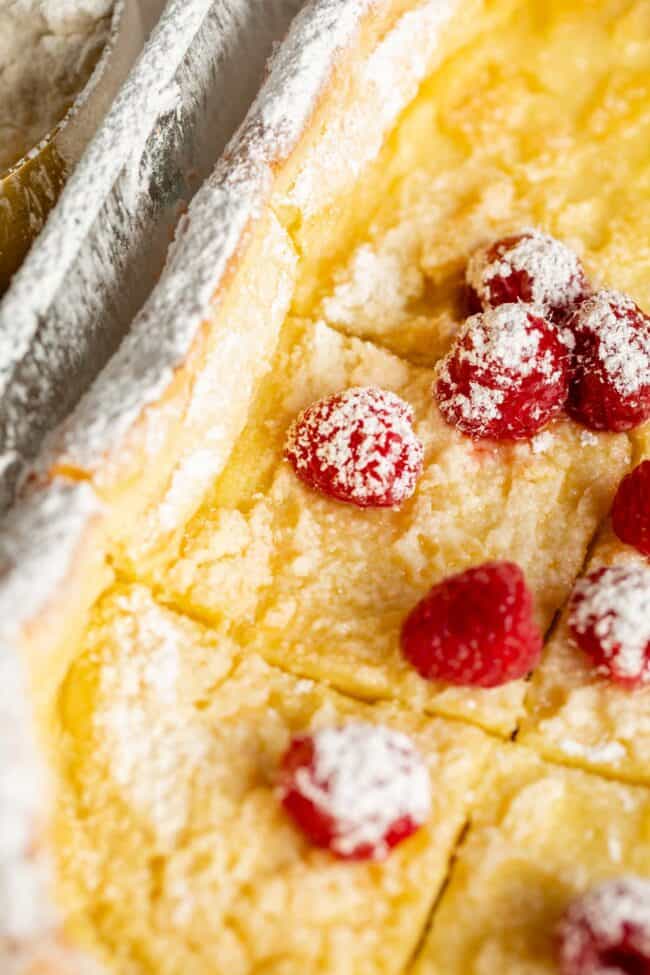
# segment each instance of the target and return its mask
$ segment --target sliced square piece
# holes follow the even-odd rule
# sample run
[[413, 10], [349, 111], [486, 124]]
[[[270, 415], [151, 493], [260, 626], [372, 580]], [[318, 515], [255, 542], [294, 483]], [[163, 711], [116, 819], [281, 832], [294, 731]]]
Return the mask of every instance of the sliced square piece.
[[[191, 522], [176, 562], [153, 579], [163, 600], [198, 618], [227, 627], [235, 640], [288, 671], [327, 682], [354, 695], [372, 699], [397, 697], [420, 709], [466, 718], [507, 735], [513, 730], [522, 707], [525, 685], [521, 680], [490, 691], [444, 686], [422, 680], [402, 657], [398, 640], [403, 619], [433, 584], [449, 574], [491, 559], [508, 559], [520, 564], [534, 593], [539, 624], [545, 629], [567, 596], [593, 533], [608, 507], [614, 489], [629, 460], [628, 438], [614, 436], [584, 437], [577, 426], [563, 419], [528, 444], [476, 445], [443, 422], [432, 397], [433, 371], [412, 366], [373, 344], [339, 334], [322, 323], [292, 322], [246, 431], [212, 498]], [[424, 472], [413, 497], [398, 510], [362, 509], [335, 501], [303, 485], [281, 455], [287, 431], [298, 412], [323, 396], [359, 385], [376, 385], [399, 394], [415, 411], [415, 430], [425, 446]]]
[[[464, 312], [463, 285], [467, 262], [474, 249], [529, 225], [539, 226], [576, 250], [593, 279], [630, 293], [643, 308], [650, 308], [650, 284], [645, 270], [648, 252], [648, 215], [638, 201], [650, 188], [647, 146], [650, 135], [647, 26], [639, 5], [554, 3], [499, 6], [503, 19], [479, 42], [456, 52], [426, 83], [419, 98], [409, 107], [384, 153], [383, 170], [389, 167], [394, 179], [352, 253], [341, 254], [336, 266], [324, 268], [315, 286], [307, 290], [300, 310], [313, 314], [314, 303], [328, 323], [360, 337], [374, 339], [415, 361], [430, 364], [446, 352]], [[578, 45], [585, 56], [578, 62], [569, 54]], [[299, 282], [298, 296], [305, 292], [305, 282]]]
[[527, 749], [515, 746], [500, 748], [477, 804], [472, 824], [452, 869], [451, 877], [411, 975], [558, 975], [556, 927], [572, 899], [605, 880], [629, 874], [650, 878], [650, 797], [647, 790], [610, 782], [576, 770], [549, 765]]
[[[530, 686], [526, 702], [526, 713], [520, 730], [520, 740], [550, 758], [637, 782], [650, 783], [650, 688], [628, 690], [599, 675], [593, 663], [573, 642], [568, 625], [568, 611], [565, 610]], [[632, 547], [618, 540], [609, 521], [601, 533], [585, 571], [616, 564], [644, 565], [646, 560]], [[646, 423], [631, 434], [635, 466], [650, 457], [650, 424]]]
[[[566, 610], [546, 649], [544, 657], [532, 680], [526, 702], [526, 714], [521, 726], [520, 740], [548, 757], [617, 777], [650, 784], [650, 688], [626, 689], [599, 674], [593, 662], [572, 640], [568, 624], [568, 610]], [[622, 563], [642, 564], [644, 560], [635, 550], [619, 541], [608, 524], [600, 536], [587, 570]]]
[[[284, 674], [254, 656], [238, 659], [228, 638], [159, 606], [144, 587], [119, 587], [105, 596], [94, 614], [80, 658], [72, 665], [61, 692], [60, 714], [65, 746], [58, 842], [61, 900], [68, 905], [69, 929], [78, 941], [111, 959], [108, 970], [133, 975], [223, 972], [229, 975], [329, 973], [333, 975], [400, 975], [410, 958], [447, 871], [448, 863], [493, 745], [477, 728], [411, 714], [392, 704], [373, 707], [340, 696], [325, 687]], [[409, 735], [431, 773], [431, 812], [426, 824], [381, 862], [346, 862], [312, 846], [284, 811], [275, 788], [279, 764], [293, 734], [339, 726], [352, 720], [384, 725]]]

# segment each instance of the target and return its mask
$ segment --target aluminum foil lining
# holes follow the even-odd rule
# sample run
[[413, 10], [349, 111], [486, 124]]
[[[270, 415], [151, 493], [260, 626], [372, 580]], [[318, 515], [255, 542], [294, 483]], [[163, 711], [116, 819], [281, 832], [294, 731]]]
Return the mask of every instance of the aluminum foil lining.
[[[269, 54], [302, 4], [302, 0], [169, 0], [138, 60], [64, 190], [43, 231], [0, 304], [0, 511], [10, 506], [23, 467], [36, 454], [45, 434], [66, 416], [118, 346], [159, 277], [176, 225], [194, 194], [210, 172], [260, 86]], [[144, 18], [156, 22], [156, 0], [145, 0]]]

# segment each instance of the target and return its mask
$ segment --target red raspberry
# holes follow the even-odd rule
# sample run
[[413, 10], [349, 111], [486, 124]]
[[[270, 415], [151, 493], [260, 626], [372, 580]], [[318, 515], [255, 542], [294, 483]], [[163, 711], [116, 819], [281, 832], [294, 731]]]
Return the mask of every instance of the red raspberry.
[[314, 845], [327, 849], [342, 859], [384, 859], [390, 850], [417, 830], [428, 818], [430, 810], [430, 780], [426, 765], [408, 737], [384, 727], [361, 722], [352, 722], [342, 727], [326, 729], [294, 738], [282, 760], [279, 789], [283, 806]]
[[575, 419], [593, 430], [622, 431], [630, 430], [650, 417], [650, 320], [629, 297], [616, 292], [601, 291], [586, 300], [575, 312], [568, 324], [575, 334], [574, 367], [570, 388], [568, 410]]
[[635, 547], [643, 556], [650, 557], [650, 459], [643, 462], [621, 481], [612, 507], [612, 521], [614, 530], [619, 539], [625, 543]]
[[423, 464], [423, 447], [413, 430], [413, 409], [392, 392], [373, 387], [351, 389], [317, 402], [304, 411], [294, 423], [289, 433], [285, 454], [299, 478], [312, 487], [335, 499], [362, 507], [396, 507], [413, 495]]
[[449, 577], [433, 588], [408, 616], [402, 628], [402, 648], [405, 656], [424, 678], [465, 686], [494, 687], [524, 677], [538, 662], [542, 647], [542, 636], [533, 618], [533, 600], [520, 568], [510, 562], [492, 562]]
[[441, 413], [446, 421], [474, 439], [516, 440], [530, 438], [564, 407], [568, 389], [569, 353], [554, 325], [542, 317], [538, 309], [521, 304], [507, 304], [469, 318], [447, 357], [439, 364], [435, 393]]
[[650, 567], [644, 564], [625, 563], [593, 570], [577, 583], [570, 601], [569, 614], [569, 626], [575, 642], [593, 661], [599, 673], [624, 687], [631, 688], [650, 683]]
[[570, 904], [560, 923], [558, 931], [558, 960], [560, 975], [650, 975], [650, 881], [639, 877], [629, 876], [605, 881]]
[[469, 260], [466, 277], [472, 303], [477, 308], [487, 308], [518, 301], [536, 304], [554, 315], [564, 316], [587, 292], [587, 282], [580, 262], [576, 254], [560, 241], [534, 228], [499, 240], [475, 252]]

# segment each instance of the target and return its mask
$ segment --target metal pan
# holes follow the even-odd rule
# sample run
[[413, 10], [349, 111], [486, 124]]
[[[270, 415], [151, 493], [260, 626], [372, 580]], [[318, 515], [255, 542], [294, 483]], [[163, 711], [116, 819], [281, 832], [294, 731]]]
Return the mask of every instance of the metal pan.
[[141, 48], [144, 39], [137, 0], [116, 0], [108, 40], [89, 80], [65, 116], [41, 142], [0, 177], [0, 294], [6, 290], [12, 276], [20, 265], [59, 196], [67, 177], [76, 164], [121, 85]]

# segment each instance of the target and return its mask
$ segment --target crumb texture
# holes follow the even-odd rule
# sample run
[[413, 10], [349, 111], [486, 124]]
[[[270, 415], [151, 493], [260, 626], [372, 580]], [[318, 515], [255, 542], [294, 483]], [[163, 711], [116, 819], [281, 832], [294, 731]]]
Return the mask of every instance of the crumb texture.
[[[501, 972], [531, 975], [557, 975], [555, 933], [559, 922], [573, 899], [608, 879], [628, 875], [650, 876], [650, 859], [647, 842], [650, 825], [650, 810], [646, 790], [605, 781], [578, 771], [548, 765], [525, 749], [514, 746], [501, 751], [491, 766], [471, 828], [462, 844], [430, 933], [412, 975], [496, 975]], [[624, 905], [620, 904], [610, 914], [611, 925]]]
[[[177, 558], [153, 579], [173, 606], [207, 621], [234, 623], [233, 637], [271, 662], [305, 677], [324, 680], [347, 692], [370, 698], [397, 697], [415, 707], [469, 719], [506, 735], [511, 732], [522, 709], [525, 684], [520, 680], [492, 690], [456, 688], [423, 681], [403, 658], [398, 644], [402, 621], [419, 600], [444, 576], [487, 560], [508, 559], [520, 564], [534, 595], [537, 620], [545, 630], [568, 595], [592, 537], [629, 462], [629, 442], [623, 437], [599, 436], [594, 444], [582, 442], [578, 426], [562, 419], [553, 426], [549, 450], [534, 451], [529, 444], [477, 447], [445, 423], [432, 401], [433, 370], [413, 366], [370, 343], [344, 336], [325, 325], [291, 322], [267, 387], [262, 390], [248, 428], [215, 493], [190, 523]], [[297, 414], [317, 399], [357, 385], [376, 385], [396, 393], [414, 409], [414, 429], [424, 448], [424, 467], [413, 497], [397, 510], [362, 510], [335, 502], [303, 484], [281, 455], [286, 433]], [[258, 478], [254, 484], [242, 477], [246, 457], [255, 455]]]
[[[62, 690], [60, 707], [69, 785], [60, 800], [58, 849], [71, 933], [111, 960], [112, 969], [122, 974], [227, 971], [233, 975], [272, 971], [298, 975], [306, 970], [344, 973], [402, 971], [445, 875], [447, 861], [464, 821], [474, 788], [492, 747], [480, 731], [409, 713], [391, 704], [373, 708], [339, 696], [318, 684], [284, 675], [254, 656], [238, 657], [225, 633], [201, 627], [157, 605], [143, 587], [128, 587], [116, 589], [103, 599], [90, 626], [82, 655], [72, 668]], [[332, 727], [385, 726], [399, 743], [405, 735], [422, 757], [426, 786], [418, 778], [416, 796], [423, 827], [381, 863], [347, 864], [311, 847], [281, 808], [276, 782], [280, 759], [294, 735], [309, 732], [331, 738]], [[349, 788], [337, 797], [347, 805]]]

